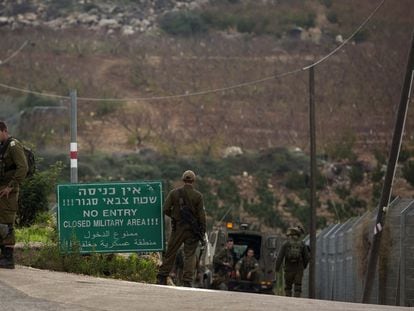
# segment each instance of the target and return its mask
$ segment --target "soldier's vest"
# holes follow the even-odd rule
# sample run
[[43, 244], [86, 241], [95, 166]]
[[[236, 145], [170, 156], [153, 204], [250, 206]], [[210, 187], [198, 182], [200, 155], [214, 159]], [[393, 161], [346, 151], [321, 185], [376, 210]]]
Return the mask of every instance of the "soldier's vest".
[[302, 259], [302, 252], [303, 242], [299, 240], [298, 241], [292, 240], [291, 239], [287, 248], [285, 257], [287, 261], [291, 263], [295, 263], [301, 261]]

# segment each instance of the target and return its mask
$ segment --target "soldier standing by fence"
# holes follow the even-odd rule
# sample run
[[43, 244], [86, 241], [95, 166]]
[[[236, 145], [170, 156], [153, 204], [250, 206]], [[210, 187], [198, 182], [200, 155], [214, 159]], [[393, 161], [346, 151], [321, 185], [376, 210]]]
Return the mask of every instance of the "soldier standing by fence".
[[189, 170], [184, 172], [182, 178], [184, 185], [169, 192], [164, 205], [164, 214], [171, 218], [172, 228], [171, 234], [168, 243], [166, 252], [163, 257], [163, 261], [157, 276], [157, 283], [163, 285], [167, 285], [167, 278], [171, 271], [175, 261], [177, 253], [182, 244], [184, 244], [183, 286], [191, 287], [194, 276], [196, 264], [196, 257], [195, 253], [200, 241], [203, 241], [206, 228], [206, 216], [204, 207], [202, 194], [193, 188], [196, 177], [193, 171]]
[[307, 247], [304, 242], [300, 238], [302, 233], [299, 227], [292, 227], [287, 230], [287, 235], [288, 239], [282, 246], [277, 258], [276, 265], [276, 271], [278, 273], [283, 262], [284, 264], [284, 270], [285, 292], [285, 296], [292, 296], [292, 288], [294, 287], [294, 297], [300, 297], [302, 289], [302, 283], [303, 273], [309, 261], [309, 252]]

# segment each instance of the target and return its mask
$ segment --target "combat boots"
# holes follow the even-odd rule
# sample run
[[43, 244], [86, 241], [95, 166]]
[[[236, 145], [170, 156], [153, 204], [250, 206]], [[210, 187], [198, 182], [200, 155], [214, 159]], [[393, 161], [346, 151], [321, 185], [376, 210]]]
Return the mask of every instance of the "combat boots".
[[158, 275], [157, 276], [157, 284], [162, 285], [167, 285], [167, 278], [166, 276]]
[[10, 269], [14, 269], [15, 267], [13, 252], [14, 252], [14, 248], [8, 247], [4, 247], [3, 249], [2, 247], [2, 252], [3, 256], [0, 260], [0, 268]]

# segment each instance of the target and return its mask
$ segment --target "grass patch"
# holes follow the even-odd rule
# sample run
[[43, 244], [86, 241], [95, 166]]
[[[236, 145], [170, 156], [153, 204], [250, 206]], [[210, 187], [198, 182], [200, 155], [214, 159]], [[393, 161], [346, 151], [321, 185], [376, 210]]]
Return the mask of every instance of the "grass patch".
[[36, 243], [36, 242], [46, 244], [52, 242], [55, 232], [54, 228], [41, 226], [36, 224], [30, 227], [18, 228], [15, 231], [16, 238], [17, 242], [20, 242], [25, 244]]
[[16, 238], [18, 242], [23, 243], [23, 247], [16, 249], [16, 263], [23, 265], [43, 269], [64, 272], [89, 275], [97, 277], [105, 277], [138, 282], [155, 283], [157, 271], [158, 255], [155, 253], [146, 255], [134, 253], [126, 254], [102, 254], [98, 253], [86, 254], [81, 254], [75, 249], [73, 253], [67, 254], [61, 253], [57, 242], [57, 233], [53, 227], [47, 227], [36, 224], [30, 227], [16, 229]]

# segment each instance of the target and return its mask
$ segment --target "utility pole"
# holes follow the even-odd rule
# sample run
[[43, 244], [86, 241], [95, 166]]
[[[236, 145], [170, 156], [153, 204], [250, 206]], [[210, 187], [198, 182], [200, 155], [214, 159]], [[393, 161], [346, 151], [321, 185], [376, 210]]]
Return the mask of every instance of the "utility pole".
[[388, 161], [387, 168], [381, 195], [371, 248], [369, 254], [369, 258], [362, 300], [363, 303], [368, 303], [372, 289], [373, 283], [378, 261], [382, 231], [384, 224], [384, 217], [389, 205], [391, 195], [392, 185], [395, 173], [395, 169], [397, 164], [405, 125], [408, 106], [414, 74], [414, 33], [413, 33], [404, 81], [393, 134], [391, 148]]
[[311, 259], [309, 265], [309, 298], [315, 298], [315, 275], [316, 243], [316, 171], [316, 141], [315, 118], [315, 93], [314, 72], [314, 68], [313, 66], [309, 68], [309, 113], [310, 135], [310, 226], [309, 231], [311, 254]]
[[78, 152], [77, 145], [77, 94], [76, 90], [70, 90], [71, 108], [71, 117], [70, 121], [71, 125], [71, 132], [70, 153], [71, 183], [78, 183], [78, 169], [77, 150]]

